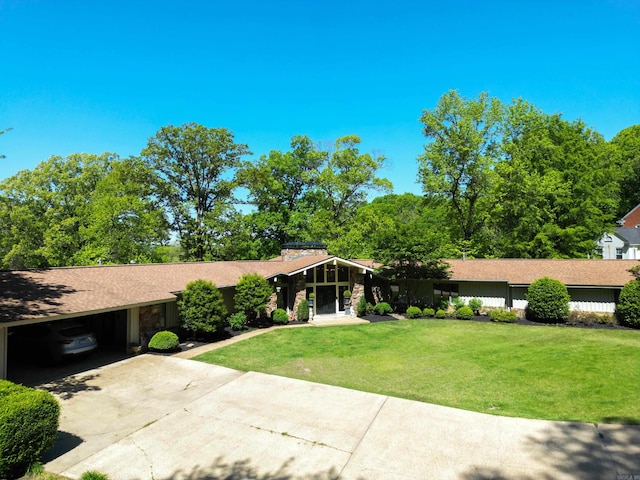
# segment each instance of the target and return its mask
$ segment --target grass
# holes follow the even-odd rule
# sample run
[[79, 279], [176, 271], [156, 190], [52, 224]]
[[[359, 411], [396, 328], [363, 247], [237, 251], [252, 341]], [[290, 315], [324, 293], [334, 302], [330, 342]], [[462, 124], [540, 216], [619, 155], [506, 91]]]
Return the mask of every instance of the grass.
[[339, 327], [280, 329], [198, 356], [197, 360], [246, 371], [256, 371], [480, 412], [527, 418], [598, 423], [617, 423], [640, 424], [640, 331], [604, 330], [455, 321], [430, 320], [426, 321], [402, 321]]

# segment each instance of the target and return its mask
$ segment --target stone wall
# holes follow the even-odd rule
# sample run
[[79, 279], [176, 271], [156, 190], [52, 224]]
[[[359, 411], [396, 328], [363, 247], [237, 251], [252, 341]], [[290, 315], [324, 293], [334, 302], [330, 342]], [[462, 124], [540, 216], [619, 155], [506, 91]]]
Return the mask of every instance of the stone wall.
[[147, 347], [148, 343], [152, 336], [163, 328], [165, 324], [165, 315], [164, 304], [156, 304], [158, 305], [144, 306], [139, 308], [139, 323], [140, 343], [143, 348]]
[[298, 273], [291, 281], [291, 285], [292, 291], [294, 295], [294, 299], [292, 315], [289, 317], [296, 319], [297, 311], [298, 306], [302, 300], [306, 298], [306, 281], [305, 277], [302, 273]]
[[287, 261], [306, 256], [319, 255], [328, 255], [327, 251], [326, 246], [314, 246], [310, 247], [300, 246], [294, 246], [288, 247], [284, 245], [281, 251], [281, 254], [283, 261]]
[[351, 299], [351, 306], [350, 315], [355, 317], [357, 314], [357, 307], [361, 297], [365, 297], [364, 275], [354, 268], [350, 268], [350, 282], [352, 294]]

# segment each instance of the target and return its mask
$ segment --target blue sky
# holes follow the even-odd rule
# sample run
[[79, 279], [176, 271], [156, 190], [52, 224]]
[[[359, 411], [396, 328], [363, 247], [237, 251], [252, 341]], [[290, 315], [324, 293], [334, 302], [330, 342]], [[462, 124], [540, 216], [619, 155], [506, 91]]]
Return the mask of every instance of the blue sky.
[[306, 134], [316, 141], [331, 142], [342, 135], [357, 134], [363, 139], [362, 150], [386, 155], [389, 164], [381, 174], [393, 181], [396, 192], [418, 192], [416, 159], [425, 144], [418, 119], [423, 109], [432, 109], [441, 95], [454, 88], [469, 99], [484, 91], [505, 101], [521, 96], [547, 113], [561, 112], [567, 120], [581, 119], [609, 139], [622, 129], [640, 122], [640, 0], [433, 1], [287, 0], [182, 1], [0, 0], [0, 129], [14, 128], [0, 138], [0, 180], [55, 155], [114, 152], [124, 156], [137, 155], [160, 126], [194, 121], [209, 127], [226, 127], [234, 132], [236, 141], [248, 144], [256, 158], [272, 149], [287, 150], [292, 135]]

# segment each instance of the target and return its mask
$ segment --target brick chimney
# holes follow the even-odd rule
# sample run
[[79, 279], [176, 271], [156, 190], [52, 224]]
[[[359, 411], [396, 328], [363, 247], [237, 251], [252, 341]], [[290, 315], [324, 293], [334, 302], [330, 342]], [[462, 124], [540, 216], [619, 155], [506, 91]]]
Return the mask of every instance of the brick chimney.
[[283, 261], [293, 260], [301, 257], [315, 255], [328, 255], [326, 244], [318, 242], [288, 242], [283, 244], [281, 250], [281, 254]]

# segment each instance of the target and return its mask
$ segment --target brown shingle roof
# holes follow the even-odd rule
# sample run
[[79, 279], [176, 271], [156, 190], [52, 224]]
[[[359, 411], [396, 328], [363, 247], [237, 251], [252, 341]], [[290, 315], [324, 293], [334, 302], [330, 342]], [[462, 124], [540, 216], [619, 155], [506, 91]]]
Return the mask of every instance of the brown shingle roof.
[[537, 279], [545, 276], [557, 279], [569, 286], [621, 287], [635, 277], [628, 271], [633, 267], [640, 265], [637, 260], [565, 259], [471, 259], [467, 260], [454, 259], [445, 261], [451, 265], [451, 280], [504, 281], [512, 285], [528, 285]]
[[0, 271], [0, 323], [43, 317], [62, 316], [122, 309], [137, 305], [166, 302], [175, 299], [173, 293], [182, 291], [190, 281], [201, 279], [212, 281], [220, 288], [234, 286], [243, 274], [256, 273], [268, 279], [280, 274], [287, 274], [312, 265], [328, 261], [336, 257], [326, 255], [301, 257], [290, 261], [244, 261], [130, 265], [58, 268], [35, 271]]

